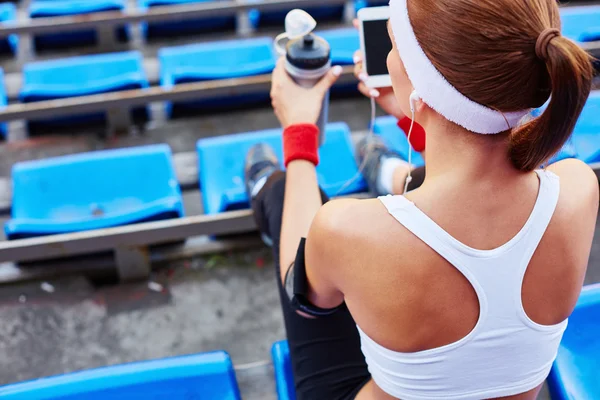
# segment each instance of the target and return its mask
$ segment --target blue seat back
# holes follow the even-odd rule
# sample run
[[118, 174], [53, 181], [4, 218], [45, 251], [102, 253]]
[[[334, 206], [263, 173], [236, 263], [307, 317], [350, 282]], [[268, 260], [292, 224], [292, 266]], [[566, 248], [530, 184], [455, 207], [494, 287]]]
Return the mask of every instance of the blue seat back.
[[[205, 17], [201, 17], [193, 19], [188, 19], [172, 21], [160, 21], [148, 23], [142, 22], [141, 24], [143, 35], [148, 37], [178, 35], [187, 33], [224, 31], [235, 28], [235, 11], [227, 15]], [[138, 8], [142, 10], [147, 10], [151, 7], [210, 2], [215, 0], [137, 0]]]
[[271, 350], [274, 370], [277, 394], [279, 400], [296, 400], [294, 378], [290, 358], [288, 341], [284, 340], [279, 342], [274, 343]]
[[73, 15], [90, 13], [95, 12], [124, 10], [126, 6], [126, 0], [34, 0], [30, 5], [29, 10], [29, 14], [31, 18]]
[[[199, 157], [199, 175], [203, 196], [204, 210], [205, 214], [214, 214], [225, 211], [249, 207], [244, 185], [244, 162], [246, 154], [253, 144], [263, 142], [272, 146], [280, 160], [282, 160], [281, 129], [268, 130], [241, 134], [202, 139], [197, 142], [197, 149]], [[327, 195], [332, 196], [361, 192], [367, 188], [355, 162], [349, 128], [345, 123], [329, 123], [326, 129], [325, 140], [319, 151], [320, 157], [320, 163], [317, 168], [317, 172], [319, 183]]]
[[600, 5], [595, 5], [593, 6], [565, 7], [561, 9], [561, 13], [562, 31], [563, 35], [575, 41], [582, 42], [596, 41], [600, 39]]
[[273, 51], [273, 39], [264, 37], [244, 40], [219, 41], [215, 42], [165, 48], [161, 49], [159, 53], [161, 85], [168, 87], [182, 82], [241, 77], [269, 73], [273, 70], [276, 61]]
[[210, 2], [215, 0], [137, 0], [138, 6], [141, 9], [147, 9], [151, 7], [157, 6], [176, 5], [180, 4], [201, 3]]
[[327, 40], [331, 48], [331, 56], [332, 64], [337, 65], [352, 65], [354, 52], [360, 48], [360, 41], [358, 31], [353, 28], [343, 28], [339, 29], [329, 30], [316, 32], [316, 34]]
[[600, 91], [593, 91], [588, 99], [580, 117], [578, 120], [571, 140], [579, 158], [586, 163], [593, 163], [600, 162]]
[[4, 400], [53, 400], [160, 399], [181, 400], [204, 399], [239, 400], [240, 396], [231, 360], [225, 351], [216, 352], [120, 365], [79, 372], [0, 387], [0, 397]]
[[553, 400], [563, 400], [596, 399], [600, 398], [600, 284], [584, 287], [574, 312], [569, 319], [569, 323], [562, 340], [557, 357], [553, 365], [548, 381]]
[[141, 53], [136, 51], [93, 55], [60, 59], [56, 60], [30, 63], [25, 65], [23, 71], [23, 84], [20, 95], [21, 101], [26, 102], [57, 98], [79, 96], [128, 89], [141, 88], [149, 86], [143, 66]]
[[[0, 23], [15, 21], [17, 20], [16, 9], [15, 4], [6, 2], [8, 3], [0, 3]], [[19, 40], [17, 35], [12, 34], [5, 38], [0, 40], [0, 51], [7, 51], [16, 54]]]
[[10, 239], [16, 238], [101, 228], [148, 220], [168, 218], [184, 215], [182, 200], [172, 161], [170, 148], [166, 145], [153, 145], [148, 146], [93, 152], [14, 164], [12, 172], [13, 190], [12, 219], [5, 224], [5, 231]]
[[[409, 145], [405, 134], [397, 125], [397, 118], [390, 116], [386, 116], [382, 117], [378, 117], [375, 122], [374, 129], [374, 133], [380, 135], [391, 149], [397, 152], [403, 159], [408, 160], [409, 152]], [[412, 151], [412, 164], [416, 166], [421, 166], [425, 164], [425, 162], [419, 152]]]
[[[6, 108], [8, 102], [6, 90], [4, 80], [4, 73], [2, 69], [0, 67], [0, 111], [1, 111], [5, 108]], [[5, 138], [6, 138], [7, 132], [7, 124], [5, 123], [0, 123], [0, 137]]]

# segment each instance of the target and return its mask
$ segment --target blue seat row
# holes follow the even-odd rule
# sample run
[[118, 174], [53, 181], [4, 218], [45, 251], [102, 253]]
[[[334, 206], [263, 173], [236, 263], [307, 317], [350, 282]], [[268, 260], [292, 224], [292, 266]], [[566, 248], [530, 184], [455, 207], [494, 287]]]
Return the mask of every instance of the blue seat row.
[[[117, 11], [125, 11], [127, 0], [33, 0], [29, 7], [29, 17], [33, 19], [40, 18], [64, 16], [88, 14], [96, 12]], [[51, 33], [34, 35], [34, 44], [37, 49], [55, 48], [79, 45], [91, 45], [98, 41], [96, 29], [85, 29], [72, 32]], [[128, 27], [119, 27], [115, 29], [115, 36], [121, 41], [125, 41], [129, 39], [129, 31]]]
[[[23, 83], [20, 94], [20, 101], [28, 102], [71, 97], [148, 87], [149, 83], [144, 70], [142, 54], [136, 51], [80, 56], [25, 64], [23, 71]], [[277, 57], [273, 50], [273, 42], [271, 38], [264, 37], [242, 40], [220, 41], [164, 48], [159, 50], [158, 57], [160, 65], [160, 84], [168, 90], [180, 83], [218, 79], [244, 77], [271, 72], [275, 65]], [[353, 51], [358, 48], [358, 35], [355, 29], [340, 29], [328, 31], [322, 31], [322, 35], [331, 42], [333, 64], [351, 64]], [[202, 102], [166, 103], [167, 114], [172, 116], [175, 106], [184, 109], [191, 107], [214, 108], [225, 108], [268, 99], [267, 91], [250, 95], [212, 99]], [[34, 129], [41, 125], [49, 125], [59, 123], [90, 122], [90, 119], [99, 120], [104, 118], [103, 113], [72, 118], [61, 118], [57, 120], [30, 121], [29, 126]], [[150, 112], [146, 109], [137, 109], [135, 115], [147, 118]]]
[[[76, 15], [108, 11], [124, 11], [126, 7], [126, 0], [33, 0], [29, 9], [30, 18]], [[235, 12], [230, 15], [192, 20], [156, 22], [142, 25], [144, 34], [148, 37], [193, 32], [210, 32], [234, 28], [236, 23]], [[565, 8], [561, 10], [564, 34], [578, 42], [600, 40], [600, 30], [597, 25], [600, 15], [600, 6], [583, 6]], [[97, 39], [94, 31], [90, 29], [76, 32], [36, 35], [34, 39], [37, 48], [59, 47], [94, 43]], [[260, 12], [252, 9], [249, 14], [251, 26], [282, 24], [288, 10]], [[312, 6], [306, 9], [318, 20], [341, 19], [344, 13], [344, 5], [327, 6]], [[137, 0], [137, 7], [143, 11], [153, 7], [207, 2], [216, 0]], [[0, 22], [14, 20], [15, 16], [14, 5], [8, 3], [0, 5]], [[354, 0], [356, 10], [369, 6], [378, 6], [388, 4], [383, 0]], [[116, 28], [115, 33], [120, 40], [124, 41], [129, 39], [129, 26]], [[13, 35], [6, 41], [11, 52], [15, 52], [19, 40]]]
[[551, 394], [553, 400], [595, 399], [600, 398], [600, 284], [595, 284], [584, 288], [573, 313], [569, 319], [569, 324], [562, 339], [558, 354], [551, 371], [548, 381]]
[[561, 13], [562, 29], [563, 35], [577, 42], [588, 42], [600, 40], [600, 8], [599, 4], [594, 6], [587, 6], [569, 7], [561, 9]]
[[[202, 186], [204, 210], [206, 214], [215, 214], [226, 211], [244, 208], [248, 208], [248, 200], [244, 186], [244, 159], [247, 152], [253, 144], [261, 142], [267, 143], [274, 148], [279, 159], [282, 160], [281, 129], [273, 129], [264, 131], [202, 139], [197, 142], [200, 180]], [[320, 149], [320, 163], [317, 168], [318, 179], [322, 188], [328, 196], [333, 196], [361, 192], [366, 190], [366, 185], [359, 172], [356, 163], [348, 126], [343, 123], [329, 123], [326, 128], [325, 140]]]
[[20, 383], [0, 387], [0, 397], [4, 400], [66, 400], [143, 399], [161, 399], [168, 398], [172, 400], [204, 399], [235, 400], [241, 399], [232, 363], [228, 354], [222, 350], [215, 352], [119, 365], [78, 372]]
[[[209, 32], [220, 31], [234, 29], [236, 25], [236, 21], [235, 12], [230, 15], [206, 18], [182, 20], [180, 21], [143, 23], [142, 28], [145, 37], [153, 38], [151, 37], [167, 36], [175, 34]], [[154, 7], [195, 3], [209, 2], [214, 0], [137, 0], [137, 7], [142, 10], [147, 10]], [[251, 21], [254, 25], [257, 21]]]
[[182, 196], [175, 172], [170, 148], [166, 145], [152, 145], [125, 149], [100, 151], [18, 163], [13, 166], [12, 172], [13, 190], [12, 217], [5, 225], [5, 234], [9, 240], [111, 227], [129, 224], [184, 216]]
[[[143, 66], [143, 59], [141, 53], [136, 51], [125, 52], [92, 55], [30, 63], [26, 64], [23, 69], [23, 81], [21, 90], [19, 95], [20, 101], [24, 103], [89, 95], [150, 87]], [[28, 121], [29, 129], [34, 130], [42, 126], [63, 125], [71, 125], [75, 123], [87, 123], [105, 120], [105, 113], [95, 113], [93, 114]], [[132, 116], [136, 119], [147, 119], [149, 115], [149, 107], [143, 107], [132, 110]]]
[[[52, 17], [57, 16], [77, 15], [109, 11], [124, 11], [126, 7], [126, 0], [33, 0], [29, 9], [30, 18]], [[198, 19], [192, 20], [156, 22], [142, 24], [144, 36], [150, 37], [193, 32], [211, 32], [235, 28], [236, 22], [236, 16], [234, 10], [231, 15]], [[79, 32], [36, 35], [34, 39], [36, 47], [41, 49], [94, 43], [97, 39], [94, 30], [77, 31]], [[261, 12], [252, 9], [249, 14], [251, 25], [255, 27], [276, 24], [281, 25], [288, 10]], [[316, 6], [306, 9], [318, 20], [342, 19], [343, 14], [343, 4], [334, 6]], [[137, 7], [141, 10], [147, 10], [153, 7], [206, 2], [215, 0], [137, 0]], [[119, 39], [124, 41], [129, 39], [129, 26], [116, 28], [116, 34]], [[14, 19], [14, 5], [8, 19]], [[361, 6], [368, 4], [362, 1]]]
[[[183, 201], [173, 164], [170, 148], [166, 145], [152, 145], [124, 149], [100, 151], [18, 163], [12, 169], [13, 194], [12, 217], [5, 225], [5, 236], [10, 240], [104, 228], [184, 216]], [[243, 161], [250, 146], [255, 143], [266, 142], [272, 145], [281, 157], [281, 130], [276, 129], [200, 140], [197, 145], [200, 172], [199, 183], [202, 189], [205, 213], [209, 214], [249, 207], [243, 184]], [[317, 170], [319, 181], [326, 192], [331, 196], [364, 191], [365, 184], [358, 171], [354, 158], [349, 129], [344, 123], [334, 123], [327, 126], [326, 140], [321, 149], [322, 161]]]
[[[600, 283], [583, 288], [575, 310], [569, 319], [569, 324], [563, 338], [555, 361], [548, 379], [549, 386], [553, 400], [600, 399]], [[272, 355], [278, 400], [295, 400], [296, 398], [289, 348], [287, 341], [276, 342], [272, 347]]]
[[[175, 84], [216, 79], [237, 78], [269, 73], [273, 70], [276, 62], [276, 57], [273, 51], [273, 42], [271, 38], [264, 37], [246, 40], [239, 40], [223, 41], [182, 46], [161, 49], [158, 54], [160, 66], [160, 85], [170, 90]], [[237, 106], [268, 100], [268, 94], [265, 92], [247, 95], [227, 96], [223, 98], [216, 98], [203, 101], [192, 101], [174, 103], [166, 102], [167, 116], [173, 116], [174, 111], [192, 108], [200, 108], [207, 109]]]
[[[4, 82], [4, 72], [0, 67], [0, 111], [6, 107], [8, 102], [6, 90]], [[6, 123], [0, 123], [0, 139], [5, 139], [8, 131]]]

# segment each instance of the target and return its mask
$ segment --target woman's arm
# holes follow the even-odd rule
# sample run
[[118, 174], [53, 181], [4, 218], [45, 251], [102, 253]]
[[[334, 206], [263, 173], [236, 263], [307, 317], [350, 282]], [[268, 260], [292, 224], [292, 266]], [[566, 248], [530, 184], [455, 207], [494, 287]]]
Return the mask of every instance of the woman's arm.
[[[288, 163], [287, 168], [285, 193], [280, 242], [280, 254], [281, 278], [283, 282], [289, 266], [294, 262], [301, 239], [307, 237], [313, 221], [322, 204], [320, 190], [318, 185], [315, 165], [311, 162], [303, 159], [294, 159]], [[334, 67], [312, 89], [303, 88], [294, 83], [285, 70], [284, 65], [285, 60], [281, 58], [278, 63], [273, 73], [271, 95], [273, 108], [281, 124], [285, 128], [300, 124], [314, 124], [318, 118], [323, 97], [339, 76], [341, 72], [341, 67]], [[310, 287], [322, 292], [327, 290], [328, 285], [323, 281], [319, 263], [314, 261], [306, 266]], [[330, 297], [328, 293], [322, 293], [326, 299]], [[284, 143], [286, 140], [286, 134], [284, 129]], [[321, 307], [323, 304], [314, 304]]]
[[281, 276], [282, 282], [285, 277], [288, 268], [294, 261], [298, 247], [301, 238], [306, 238], [314, 218], [322, 205], [321, 197], [317, 179], [315, 166], [310, 162], [303, 160], [295, 160], [290, 163], [287, 168], [285, 193], [280, 243], [280, 254]]

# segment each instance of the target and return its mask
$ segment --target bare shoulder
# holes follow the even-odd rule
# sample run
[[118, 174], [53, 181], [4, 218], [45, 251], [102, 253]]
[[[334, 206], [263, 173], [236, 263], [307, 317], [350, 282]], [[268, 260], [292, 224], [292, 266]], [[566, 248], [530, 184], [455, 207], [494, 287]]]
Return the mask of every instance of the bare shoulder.
[[361, 200], [353, 199], [341, 199], [331, 201], [323, 205], [313, 221], [307, 240], [307, 245], [310, 241], [312, 249], [323, 260], [327, 260], [329, 265], [345, 268], [353, 265], [360, 260], [374, 242], [378, 241], [378, 235], [383, 231], [381, 227], [385, 222], [386, 210], [378, 199]]
[[567, 159], [556, 163], [548, 167], [548, 170], [553, 172], [560, 177], [561, 195], [559, 207], [565, 211], [570, 210], [575, 213], [589, 210], [595, 213], [597, 212], [599, 200], [599, 188], [598, 179], [592, 169], [582, 161], [574, 159]]
[[366, 236], [375, 222], [383, 216], [383, 206], [379, 200], [375, 199], [362, 200], [354, 199], [337, 199], [329, 202], [323, 205], [315, 217], [311, 229], [311, 234], [314, 232], [316, 236], [326, 238], [330, 241], [341, 241], [342, 243], [353, 238], [360, 238]]

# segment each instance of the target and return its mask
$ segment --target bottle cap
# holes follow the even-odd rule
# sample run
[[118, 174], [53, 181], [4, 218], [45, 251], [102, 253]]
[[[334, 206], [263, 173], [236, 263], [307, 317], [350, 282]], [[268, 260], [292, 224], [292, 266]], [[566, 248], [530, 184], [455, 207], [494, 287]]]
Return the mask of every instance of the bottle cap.
[[280, 56], [285, 55], [286, 51], [286, 46], [289, 41], [306, 35], [312, 32], [315, 28], [317, 24], [314, 18], [304, 10], [298, 9], [293, 9], [286, 15], [285, 22], [285, 32], [279, 35], [275, 39], [275, 49]]
[[291, 39], [286, 46], [286, 57], [288, 62], [293, 66], [302, 70], [314, 70], [322, 68], [330, 62], [330, 46], [325, 40], [311, 33], [310, 33], [299, 38]]

